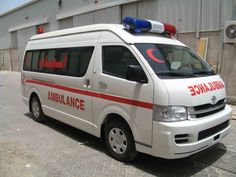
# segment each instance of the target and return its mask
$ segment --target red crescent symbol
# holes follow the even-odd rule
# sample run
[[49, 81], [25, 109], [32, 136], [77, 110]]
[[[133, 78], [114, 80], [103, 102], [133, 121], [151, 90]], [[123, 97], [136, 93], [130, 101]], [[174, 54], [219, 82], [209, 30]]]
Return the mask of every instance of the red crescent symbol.
[[163, 60], [161, 60], [157, 58], [153, 55], [153, 50], [155, 49], [149, 48], [151, 49], [147, 49], [147, 51], [146, 51], [148, 56], [153, 60], [159, 63], [165, 63], [165, 61]]

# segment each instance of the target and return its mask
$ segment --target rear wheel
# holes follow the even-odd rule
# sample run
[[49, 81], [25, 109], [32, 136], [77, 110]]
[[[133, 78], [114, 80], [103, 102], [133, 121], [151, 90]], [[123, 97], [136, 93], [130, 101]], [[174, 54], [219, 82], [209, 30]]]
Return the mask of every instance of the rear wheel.
[[106, 126], [105, 137], [106, 145], [108, 150], [112, 157], [120, 161], [124, 161], [123, 162], [132, 160], [136, 157], [137, 153], [136, 148], [135, 150], [134, 140], [131, 132], [128, 126], [124, 123], [117, 121], [112, 121]]
[[30, 105], [31, 111], [33, 115], [33, 119], [38, 122], [42, 122], [45, 121], [45, 116], [42, 110], [40, 101], [39, 101], [38, 97], [34, 96], [31, 100]]

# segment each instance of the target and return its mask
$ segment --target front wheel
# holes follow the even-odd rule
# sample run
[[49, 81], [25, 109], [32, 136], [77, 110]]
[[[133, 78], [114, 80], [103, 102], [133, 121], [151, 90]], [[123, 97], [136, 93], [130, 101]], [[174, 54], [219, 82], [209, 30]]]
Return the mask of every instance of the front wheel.
[[105, 133], [105, 140], [107, 148], [112, 157], [120, 161], [124, 161], [123, 162], [132, 160], [136, 157], [137, 153], [136, 149], [135, 148], [134, 140], [131, 132], [128, 126], [124, 123], [117, 121], [112, 121], [107, 125]]
[[31, 111], [33, 115], [33, 119], [38, 122], [44, 122], [45, 120], [45, 116], [42, 110], [40, 101], [39, 100], [35, 95], [31, 100], [30, 105]]

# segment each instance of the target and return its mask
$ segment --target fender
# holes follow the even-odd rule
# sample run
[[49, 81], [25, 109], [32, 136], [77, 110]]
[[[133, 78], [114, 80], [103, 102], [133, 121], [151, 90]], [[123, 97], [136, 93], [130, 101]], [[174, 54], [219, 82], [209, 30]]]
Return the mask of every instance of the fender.
[[126, 110], [121, 107], [118, 105], [110, 105], [112, 106], [105, 107], [100, 113], [96, 119], [94, 119], [94, 124], [95, 126], [94, 131], [94, 135], [98, 137], [102, 136], [101, 135], [101, 127], [104, 122], [106, 118], [109, 114], [115, 114], [119, 115], [127, 122], [130, 127], [132, 127], [132, 122], [129, 121], [131, 120], [129, 115]]
[[[35, 93], [38, 97], [41, 104], [42, 108], [43, 109], [43, 102], [42, 102], [42, 99], [37, 89], [35, 87], [31, 87], [30, 91], [28, 92], [29, 93], [27, 97], [28, 97], [29, 100], [30, 101], [30, 97], [31, 97], [32, 93]], [[30, 104], [30, 103], [29, 104]], [[44, 111], [44, 110], [43, 110]]]

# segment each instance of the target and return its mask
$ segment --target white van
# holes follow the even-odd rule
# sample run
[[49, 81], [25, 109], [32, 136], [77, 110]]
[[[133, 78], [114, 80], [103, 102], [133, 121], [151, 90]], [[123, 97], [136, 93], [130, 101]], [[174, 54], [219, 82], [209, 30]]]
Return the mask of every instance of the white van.
[[22, 67], [22, 87], [23, 101], [27, 104], [36, 121], [41, 122], [48, 116], [87, 132], [104, 140], [111, 156], [121, 161], [127, 161], [132, 159], [140, 152], [163, 158], [172, 159], [186, 157], [203, 150], [215, 144], [229, 133], [230, 125], [231, 109], [226, 103], [225, 85], [220, 76], [214, 73], [210, 66], [191, 49], [172, 37], [176, 31], [174, 26], [157, 22], [126, 17], [123, 21], [124, 25], [106, 24], [99, 24], [62, 30], [33, 36], [29, 41], [26, 48]]

